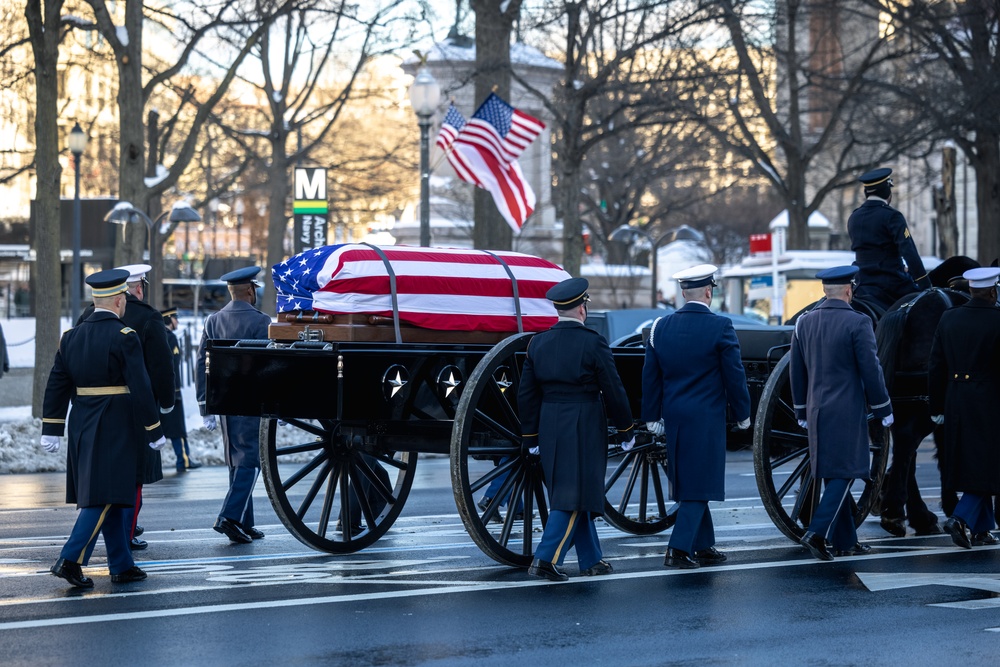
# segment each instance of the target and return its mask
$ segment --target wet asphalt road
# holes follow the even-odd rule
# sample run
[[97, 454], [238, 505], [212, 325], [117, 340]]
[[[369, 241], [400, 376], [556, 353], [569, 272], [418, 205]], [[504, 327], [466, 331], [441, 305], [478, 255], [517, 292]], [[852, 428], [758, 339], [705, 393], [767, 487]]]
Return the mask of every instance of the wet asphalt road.
[[[780, 534], [767, 517], [757, 496], [749, 452], [730, 454], [726, 503], [712, 504], [719, 546], [731, 559], [722, 566], [677, 572], [661, 567], [668, 533], [638, 538], [599, 523], [604, 555], [615, 565], [615, 574], [599, 578], [577, 577], [560, 584], [529, 580], [523, 571], [497, 565], [473, 544], [454, 509], [446, 459], [422, 458], [404, 512], [388, 535], [373, 547], [351, 556], [331, 556], [310, 550], [285, 531], [271, 509], [262, 483], [255, 494], [259, 526], [268, 536], [250, 545], [232, 545], [210, 528], [227, 483], [225, 468], [204, 468], [148, 486], [141, 519], [150, 548], [135, 555], [150, 578], [139, 584], [113, 585], [108, 577], [101, 543], [87, 571], [97, 582], [93, 591], [78, 593], [47, 573], [76, 517], [74, 509], [62, 503], [62, 474], [9, 475], [0, 479], [0, 663], [7, 665], [679, 665], [995, 665], [1000, 635], [998, 548], [957, 549], [947, 536], [890, 538], [872, 518], [859, 531], [878, 553], [820, 564]], [[934, 465], [927, 449], [921, 451], [918, 473], [927, 495], [937, 503]], [[566, 571], [578, 574], [571, 554]]]

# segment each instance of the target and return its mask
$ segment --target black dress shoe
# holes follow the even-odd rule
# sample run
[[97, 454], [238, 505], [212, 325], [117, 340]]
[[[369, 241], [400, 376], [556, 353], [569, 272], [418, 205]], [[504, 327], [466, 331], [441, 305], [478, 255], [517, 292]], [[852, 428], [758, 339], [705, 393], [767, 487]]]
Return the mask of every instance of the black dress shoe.
[[137, 566], [133, 565], [131, 568], [121, 573], [111, 575], [111, 581], [114, 583], [131, 583], [145, 580], [147, 576], [146, 572], [141, 569]]
[[597, 576], [609, 574], [613, 572], [613, 568], [611, 564], [602, 559], [592, 566], [591, 567], [581, 571], [581, 575], [588, 576]]
[[74, 587], [83, 588], [93, 588], [94, 584], [92, 579], [83, 575], [81, 565], [75, 562], [60, 558], [50, 569], [51, 574], [64, 579]]
[[233, 542], [238, 543], [251, 543], [254, 539], [248, 535], [238, 523], [227, 518], [220, 517], [213, 528], [217, 532], [224, 534]]
[[484, 496], [479, 500], [477, 504], [478, 508], [482, 511], [486, 511], [487, 508], [492, 499], [491, 497]]
[[692, 558], [689, 554], [678, 549], [668, 548], [664, 560], [664, 566], [669, 567], [674, 567], [684, 569], [694, 569], [700, 567], [700, 563]]
[[880, 524], [883, 529], [895, 537], [904, 537], [906, 534], [906, 528], [904, 519], [900, 518], [891, 518], [884, 515], [880, 517]]
[[197, 469], [203, 466], [203, 464], [199, 462], [191, 461], [188, 462], [186, 469], [188, 470], [192, 470]]
[[837, 557], [846, 557], [862, 555], [868, 555], [873, 553], [872, 547], [866, 544], [863, 544], [859, 542], [849, 549], [843, 550], [834, 550], [833, 554]]
[[989, 531], [982, 531], [984, 532], [977, 533], [972, 536], [972, 546], [990, 546], [1000, 544], [1000, 540]]
[[140, 525], [136, 525], [134, 530], [133, 533], [134, 537], [137, 537], [141, 536], [144, 532], [144, 527]]
[[134, 537], [130, 542], [129, 546], [131, 550], [136, 551], [141, 550], [145, 550], [148, 546], [148, 542], [140, 539], [138, 537]]
[[825, 539], [813, 532], [808, 532], [801, 538], [800, 543], [807, 548], [814, 557], [820, 560], [829, 561], [834, 560], [834, 556], [828, 551]]
[[971, 549], [972, 545], [969, 534], [964, 522], [959, 517], [950, 517], [944, 524], [944, 529], [952, 538], [954, 544], [962, 548]]
[[264, 538], [265, 534], [261, 531], [253, 527], [247, 528], [244, 525], [243, 530], [254, 540], [258, 540]]
[[701, 565], [706, 566], [721, 564], [727, 560], [727, 556], [723, 553], [719, 551], [714, 547], [709, 547], [711, 548], [700, 550], [695, 552], [694, 557]]
[[528, 576], [539, 578], [544, 578], [554, 582], [560, 582], [569, 580], [569, 576], [562, 572], [552, 563], [535, 558], [528, 570]]

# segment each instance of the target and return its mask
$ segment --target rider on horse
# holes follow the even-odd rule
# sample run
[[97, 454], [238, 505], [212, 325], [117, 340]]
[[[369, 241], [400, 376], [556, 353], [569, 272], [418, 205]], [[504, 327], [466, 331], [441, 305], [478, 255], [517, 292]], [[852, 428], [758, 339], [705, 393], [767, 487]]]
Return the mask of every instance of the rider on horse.
[[865, 202], [853, 211], [848, 221], [848, 230], [856, 257], [854, 264], [859, 267], [857, 299], [878, 305], [882, 311], [887, 310], [895, 301], [911, 293], [930, 288], [931, 284], [902, 213], [890, 206], [892, 195], [891, 168], [879, 168], [863, 174], [858, 180], [864, 185]]

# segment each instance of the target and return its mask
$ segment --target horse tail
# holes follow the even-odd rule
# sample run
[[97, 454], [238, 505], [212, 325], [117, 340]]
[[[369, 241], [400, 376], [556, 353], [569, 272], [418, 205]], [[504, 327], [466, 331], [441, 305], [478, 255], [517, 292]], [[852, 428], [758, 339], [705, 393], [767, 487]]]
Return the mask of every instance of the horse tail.
[[891, 395], [893, 380], [896, 372], [899, 344], [902, 338], [906, 321], [907, 309], [896, 309], [885, 314], [879, 321], [876, 331], [877, 354], [881, 364], [887, 390]]

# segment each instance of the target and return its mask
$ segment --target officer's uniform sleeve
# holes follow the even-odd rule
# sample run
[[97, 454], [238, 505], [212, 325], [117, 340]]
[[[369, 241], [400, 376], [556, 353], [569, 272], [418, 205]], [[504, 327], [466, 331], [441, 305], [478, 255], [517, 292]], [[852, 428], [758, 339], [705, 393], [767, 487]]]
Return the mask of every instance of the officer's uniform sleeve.
[[728, 402], [738, 423], [750, 417], [751, 406], [749, 392], [744, 368], [742, 363], [741, 354], [738, 338], [731, 320], [724, 318], [723, 329], [719, 344], [721, 369]]
[[944, 411], [948, 372], [948, 366], [941, 336], [940, 323], [934, 335], [929, 359], [928, 374], [929, 409], [931, 415], [943, 415]]
[[211, 316], [206, 320], [199, 345], [196, 364], [196, 398], [201, 416], [206, 416], [206, 349], [207, 341], [210, 336], [210, 329], [212, 321]]
[[534, 376], [531, 344], [535, 341], [534, 337], [529, 343], [521, 376], [517, 399], [523, 439], [531, 446], [535, 446], [538, 438], [541, 395]]
[[603, 336], [598, 335], [595, 350], [595, 366], [598, 382], [602, 392], [607, 413], [619, 434], [631, 437], [630, 431], [635, 427], [626, 391], [618, 373], [610, 347]]
[[68, 408], [74, 392], [74, 386], [63, 360], [62, 349], [62, 339], [55, 355], [55, 360], [49, 375], [45, 391], [43, 403], [42, 435], [64, 436]]
[[167, 339], [167, 330], [160, 317], [148, 319], [143, 327], [142, 350], [154, 397], [159, 407], [166, 410], [174, 406], [175, 388], [173, 364], [173, 354]]
[[[663, 387], [662, 372], [656, 351], [648, 341], [645, 350], [644, 363], [642, 373], [642, 392], [641, 421], [646, 422], [658, 421], [662, 416]], [[650, 341], [655, 341], [655, 334], [660, 320], [656, 320], [651, 331]]]
[[884, 375], [877, 357], [876, 343], [873, 329], [867, 317], [860, 316], [855, 318], [857, 322], [853, 327], [851, 333], [857, 367], [860, 373], [867, 400], [876, 418], [883, 418], [892, 413], [891, 402], [884, 381]]
[[153, 442], [163, 436], [159, 410], [152, 389], [144, 361], [143, 349], [135, 332], [126, 326], [120, 333], [125, 337], [121, 346], [122, 354], [122, 370], [132, 403], [134, 413], [137, 419], [144, 429], [146, 442]]
[[897, 246], [900, 255], [906, 262], [910, 276], [920, 289], [927, 289], [931, 287], [931, 283], [910, 233], [904, 217], [899, 211], [895, 211], [890, 221], [890, 229], [893, 236], [893, 240]]
[[797, 322], [791, 341], [789, 375], [793, 404], [793, 409], [797, 420], [807, 420], [807, 415], [806, 409], [808, 389], [808, 368], [805, 362], [804, 353], [798, 337], [799, 326], [803, 316]]

